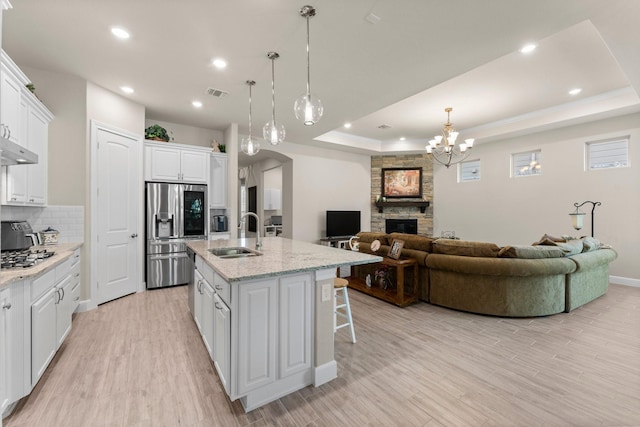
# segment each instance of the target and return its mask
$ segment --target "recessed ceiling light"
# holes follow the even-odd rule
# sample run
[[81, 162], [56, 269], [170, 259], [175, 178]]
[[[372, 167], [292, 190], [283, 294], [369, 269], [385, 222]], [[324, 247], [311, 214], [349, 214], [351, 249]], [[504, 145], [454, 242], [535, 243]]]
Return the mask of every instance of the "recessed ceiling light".
[[202, 102], [198, 101], [194, 101], [193, 100], [192, 105], [197, 108], [201, 108], [203, 106]]
[[579, 94], [582, 90], [581, 88], [573, 88], [575, 89], [571, 89], [569, 92], [570, 95], [575, 95]]
[[112, 34], [118, 38], [122, 39], [126, 39], [130, 38], [130, 34], [125, 30], [123, 28], [117, 27], [112, 27], [111, 30]]
[[344, 122], [344, 127], [348, 129], [349, 127], [350, 129], [352, 125], [350, 124], [352, 123], [347, 122], [345, 124]]
[[520, 50], [521, 53], [529, 53], [535, 50], [537, 46], [537, 45], [532, 43], [530, 44], [524, 45]]
[[134, 93], [134, 89], [130, 87], [126, 86], [123, 86], [119, 88], [124, 92], [128, 94], [130, 94]]
[[405, 141], [406, 139], [406, 137], [400, 137], [400, 139], [399, 137], [400, 141]]
[[219, 69], [223, 69], [226, 68], [227, 64], [227, 62], [223, 59], [219, 58], [215, 58], [212, 63], [213, 63], [214, 66]]

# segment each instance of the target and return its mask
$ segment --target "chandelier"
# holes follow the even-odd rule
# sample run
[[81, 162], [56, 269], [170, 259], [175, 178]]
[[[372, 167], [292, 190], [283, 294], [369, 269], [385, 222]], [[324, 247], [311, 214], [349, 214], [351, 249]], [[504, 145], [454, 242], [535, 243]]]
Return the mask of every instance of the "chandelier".
[[447, 123], [445, 123], [441, 135], [434, 136], [425, 148], [432, 159], [448, 168], [453, 164], [460, 163], [468, 157], [473, 146], [474, 138], [467, 139], [462, 143], [456, 144], [456, 140], [459, 134], [453, 127], [453, 125], [450, 121], [450, 114], [453, 109], [449, 107], [444, 110], [447, 114]]

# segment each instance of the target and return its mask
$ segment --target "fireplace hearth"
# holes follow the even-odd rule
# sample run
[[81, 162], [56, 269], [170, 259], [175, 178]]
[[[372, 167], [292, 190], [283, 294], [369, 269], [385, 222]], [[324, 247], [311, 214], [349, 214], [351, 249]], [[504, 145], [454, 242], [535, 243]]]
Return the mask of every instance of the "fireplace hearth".
[[400, 233], [413, 234], [417, 234], [418, 230], [418, 223], [417, 219], [385, 219], [385, 230], [386, 234], [396, 232]]

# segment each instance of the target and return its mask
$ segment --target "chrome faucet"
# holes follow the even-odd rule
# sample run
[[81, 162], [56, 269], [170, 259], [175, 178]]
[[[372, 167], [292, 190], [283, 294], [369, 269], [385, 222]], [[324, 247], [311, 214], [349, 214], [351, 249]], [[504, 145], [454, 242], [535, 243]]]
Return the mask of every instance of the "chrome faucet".
[[260, 226], [260, 219], [258, 215], [253, 212], [247, 212], [241, 216], [240, 220], [240, 224], [238, 225], [238, 229], [242, 229], [244, 226], [246, 217], [249, 215], [254, 216], [257, 222], [257, 232], [256, 249], [259, 250], [262, 248], [262, 240], [260, 234], [261, 227]]

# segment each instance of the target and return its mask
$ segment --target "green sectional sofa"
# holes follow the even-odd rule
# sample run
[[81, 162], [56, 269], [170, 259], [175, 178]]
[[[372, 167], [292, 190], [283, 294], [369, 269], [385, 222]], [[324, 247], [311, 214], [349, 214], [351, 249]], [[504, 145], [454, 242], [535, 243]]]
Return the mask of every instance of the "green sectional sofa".
[[371, 241], [380, 240], [382, 247], [375, 253], [385, 256], [393, 239], [402, 239], [405, 243], [401, 256], [416, 258], [419, 264], [419, 298], [429, 303], [463, 311], [497, 316], [516, 317], [544, 316], [572, 310], [606, 293], [609, 283], [609, 263], [616, 259], [617, 254], [613, 249], [600, 247], [599, 243], [592, 238], [571, 240], [566, 242], [543, 238], [539, 244], [528, 246], [510, 246], [500, 247], [492, 243], [442, 239], [397, 233], [391, 234], [362, 232], [358, 235], [360, 239], [360, 251], [371, 253]]

